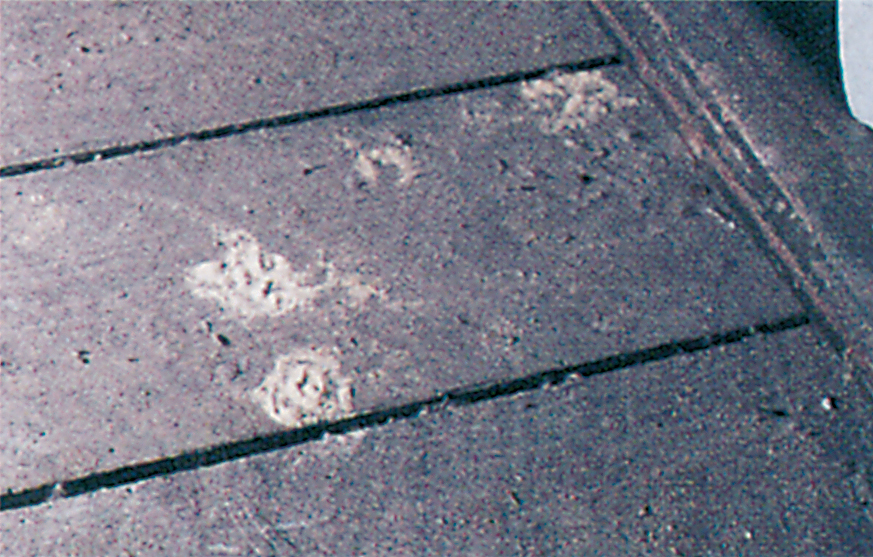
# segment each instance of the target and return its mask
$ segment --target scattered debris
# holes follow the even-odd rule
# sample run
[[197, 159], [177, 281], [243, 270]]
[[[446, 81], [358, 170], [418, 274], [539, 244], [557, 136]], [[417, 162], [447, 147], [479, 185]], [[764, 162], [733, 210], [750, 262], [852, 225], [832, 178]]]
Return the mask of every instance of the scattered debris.
[[340, 364], [334, 354], [335, 350], [326, 347], [318, 348], [299, 348], [277, 359], [273, 370], [258, 387], [250, 393], [253, 400], [261, 406], [274, 421], [289, 427], [298, 427], [302, 425], [335, 418], [352, 410], [352, 392], [350, 380], [340, 375]]
[[366, 150], [355, 140], [340, 136], [336, 138], [343, 143], [344, 147], [356, 153], [354, 169], [366, 183], [374, 186], [378, 184], [380, 168], [394, 165], [400, 175], [396, 185], [401, 186], [409, 186], [415, 178], [421, 174], [415, 162], [410, 145], [404, 141], [403, 136], [392, 136], [380, 147]]
[[[186, 280], [195, 296], [217, 300], [222, 307], [249, 318], [260, 316], [274, 317], [289, 313], [299, 307], [307, 307], [320, 294], [337, 285], [337, 280], [330, 265], [318, 260], [304, 272], [294, 271], [286, 257], [279, 254], [264, 252], [256, 239], [243, 229], [220, 235], [220, 244], [228, 247], [223, 259], [203, 262], [188, 270]], [[323, 275], [324, 281], [312, 284], [318, 275]]]
[[585, 71], [569, 74], [556, 73], [550, 78], [521, 83], [521, 94], [528, 102], [533, 111], [542, 115], [540, 130], [548, 134], [559, 134], [565, 130], [584, 129], [600, 119], [611, 111], [639, 105], [639, 101], [633, 97], [620, 96], [618, 87], [603, 76], [600, 70]]

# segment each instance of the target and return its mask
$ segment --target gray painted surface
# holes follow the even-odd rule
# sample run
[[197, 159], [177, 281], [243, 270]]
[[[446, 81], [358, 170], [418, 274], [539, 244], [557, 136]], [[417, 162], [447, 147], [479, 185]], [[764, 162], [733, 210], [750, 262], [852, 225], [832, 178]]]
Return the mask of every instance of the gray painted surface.
[[851, 482], [818, 451], [820, 428], [846, 418], [847, 407], [826, 409], [821, 401], [841, 391], [840, 364], [808, 329], [750, 339], [738, 344], [604, 376], [575, 380], [547, 389], [465, 407], [454, 407], [353, 435], [118, 489], [3, 514], [0, 523], [3, 555], [105, 554], [178, 555], [634, 555], [648, 554], [861, 555], [871, 527], [855, 507], [843, 505]]
[[[799, 307], [711, 189], [713, 178], [685, 159], [687, 149], [629, 70], [614, 67], [600, 74], [618, 90], [551, 79], [526, 96], [520, 85], [43, 173], [1, 181], [3, 301], [0, 432], [3, 489], [18, 489], [279, 429], [248, 395], [290, 349], [324, 348], [354, 383], [354, 410], [394, 404], [460, 385], [493, 380], [786, 316]], [[808, 328], [522, 395], [442, 411], [365, 432], [0, 515], [0, 553], [13, 555], [110, 554], [636, 554], [862, 554], [870, 538], [869, 401], [863, 398], [863, 374], [835, 360]], [[314, 88], [300, 90], [314, 105], [431, 84], [430, 75], [451, 81], [529, 66], [507, 46], [481, 68], [478, 55], [445, 56], [426, 68], [426, 35], [393, 34], [391, 55], [367, 47], [385, 43], [344, 24], [359, 16], [338, 5], [299, 6], [333, 34], [328, 42], [278, 38], [284, 53], [315, 52], [311, 61], [255, 55], [259, 45], [247, 40], [274, 24], [249, 5], [236, 6], [237, 37], [210, 18], [222, 5], [192, 5], [204, 30], [213, 25], [217, 49], [275, 76], [273, 63], [294, 65], [292, 80], [248, 94], [247, 71], [199, 63], [172, 32], [157, 43], [139, 42], [155, 29], [185, 28], [172, 17], [149, 21], [146, 10], [185, 10], [172, 4], [77, 6], [89, 41], [114, 14], [133, 13], [133, 28], [107, 59], [84, 63], [82, 44], [30, 38], [6, 42], [6, 32], [28, 33], [26, 25], [7, 26], [11, 15], [30, 14], [34, 32], [59, 37], [78, 25], [37, 15], [53, 6], [3, 3], [4, 73], [19, 86], [55, 89], [53, 64], [72, 62], [72, 97], [22, 93], [11, 102], [32, 103], [44, 120], [15, 120], [12, 163], [62, 149], [89, 148], [272, 114], [288, 84], [315, 68]], [[223, 290], [224, 302], [194, 296], [184, 277], [203, 261], [228, 262], [227, 232], [241, 229], [256, 269], [269, 277], [270, 254], [281, 254], [300, 278], [311, 306], [272, 317], [241, 318], [232, 305], [242, 299]], [[502, 39], [530, 49], [532, 66], [605, 53], [603, 36], [576, 4], [542, 20], [590, 30], [562, 41], [524, 35], [530, 21]], [[364, 52], [361, 74], [319, 74], [319, 55]], [[165, 73], [175, 64], [211, 88], [191, 102]], [[120, 68], [133, 79], [116, 98], [83, 85]], [[366, 29], [393, 32], [393, 22], [414, 15], [368, 6]], [[431, 16], [446, 27], [432, 37], [449, 46], [473, 19]], [[40, 62], [7, 47], [38, 43], [55, 49]], [[589, 118], [583, 129], [563, 129], [560, 113]], [[137, 111], [146, 100], [164, 107], [145, 118]], [[59, 128], [57, 114], [75, 115], [76, 127]], [[493, 29], [501, 8], [481, 7]], [[382, 63], [400, 69], [386, 79], [376, 70]]]
[[616, 48], [597, 27], [584, 4], [483, 4], [473, 3], [373, 4], [265, 2], [249, 3], [58, 3], [4, 2], [0, 8], [2, 19], [2, 71], [0, 75], [3, 117], [0, 126], [0, 160], [5, 165], [76, 151], [149, 140], [250, 119], [350, 102], [414, 89], [611, 54]]
[[[535, 109], [520, 85], [161, 151], [153, 154], [3, 180], [4, 250], [3, 391], [4, 460], [3, 485], [18, 489], [276, 430], [250, 395], [284, 355], [312, 349], [337, 360], [337, 379], [350, 382], [356, 411], [402, 403], [465, 385], [510, 378], [686, 338], [783, 318], [800, 310], [798, 304], [709, 190], [708, 181], [674, 150], [677, 139], [626, 69], [581, 75], [613, 95], [586, 90], [549, 96], [555, 107]], [[280, 254], [301, 277], [282, 288], [323, 288], [307, 304], [282, 314], [240, 313], [232, 300], [198, 299], [186, 277], [204, 261], [227, 262], [231, 242], [222, 233], [243, 230], [259, 255]], [[584, 129], [557, 129], [560, 115], [573, 115]], [[578, 97], [590, 109], [565, 110]], [[560, 77], [527, 87], [554, 88]]]

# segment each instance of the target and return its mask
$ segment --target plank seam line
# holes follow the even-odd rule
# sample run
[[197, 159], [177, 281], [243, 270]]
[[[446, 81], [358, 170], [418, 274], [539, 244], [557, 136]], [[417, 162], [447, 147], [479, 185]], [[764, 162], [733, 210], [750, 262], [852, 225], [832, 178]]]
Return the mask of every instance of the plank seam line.
[[168, 148], [192, 141], [204, 141], [248, 133], [255, 131], [299, 124], [315, 120], [382, 108], [390, 106], [496, 87], [539, 78], [553, 71], [575, 72], [622, 64], [621, 58], [615, 54], [606, 56], [550, 65], [533, 70], [494, 75], [476, 80], [459, 82], [435, 87], [421, 88], [397, 94], [280, 115], [170, 136], [164, 138], [56, 156], [0, 167], [0, 179], [62, 167], [69, 163], [82, 164]]
[[320, 439], [326, 434], [339, 435], [376, 427], [397, 420], [413, 419], [426, 410], [438, 411], [448, 406], [464, 406], [535, 390], [547, 384], [558, 385], [571, 376], [590, 377], [739, 342], [749, 337], [779, 333], [808, 325], [814, 322], [809, 313], [798, 313], [781, 320], [673, 342], [620, 354], [589, 362], [535, 373], [512, 380], [468, 386], [438, 394], [432, 397], [393, 407], [375, 410], [334, 421], [228, 443], [92, 474], [62, 482], [49, 484], [16, 492], [9, 490], [0, 495], [0, 512], [38, 505], [60, 498], [68, 498], [142, 481], [148, 479], [211, 466], [255, 455], [276, 451]]

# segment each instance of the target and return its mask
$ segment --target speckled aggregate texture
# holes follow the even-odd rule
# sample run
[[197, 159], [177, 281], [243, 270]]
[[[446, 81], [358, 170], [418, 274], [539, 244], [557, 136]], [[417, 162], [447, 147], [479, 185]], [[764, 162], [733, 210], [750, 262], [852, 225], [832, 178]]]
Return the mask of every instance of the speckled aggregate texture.
[[857, 512], [839, 503], [853, 483], [820, 458], [817, 436], [834, 415], [820, 404], [822, 397], [839, 393], [841, 380], [832, 373], [838, 363], [808, 330], [775, 335], [606, 376], [575, 380], [540, 391], [465, 407], [452, 407], [356, 435], [334, 438], [282, 452], [50, 504], [43, 508], [6, 512], [0, 519], [3, 555], [106, 554], [173, 555], [637, 555], [650, 554], [863, 555], [858, 540], [870, 535], [870, 527]]
[[[4, 230], [4, 391], [4, 457], [12, 464], [1, 472], [4, 485], [19, 488], [272, 431], [284, 423], [251, 396], [283, 355], [313, 346], [336, 354], [338, 375], [354, 395], [345, 407], [361, 410], [403, 403], [464, 385], [504, 379], [790, 315], [801, 308], [706, 184], [711, 177], [696, 172], [654, 106], [626, 69], [598, 71], [595, 89], [574, 88], [574, 78], [558, 73], [541, 80], [206, 143], [185, 145], [152, 154], [3, 180], [2, 202], [13, 216]], [[552, 112], [586, 125], [542, 129], [545, 108], [523, 93], [546, 82], [565, 85], [552, 97]], [[373, 167], [362, 172], [362, 157]]]
[[[775, 269], [715, 173], [695, 154], [668, 109], [586, 3], [1, 3], [0, 156], [3, 166], [78, 151], [153, 140], [243, 121], [616, 54], [607, 66], [585, 71], [551, 71], [523, 81], [159, 148], [148, 152], [5, 177], [0, 182], [0, 492], [23, 490], [423, 400], [439, 400], [417, 416], [230, 461], [65, 498], [59, 489], [46, 504], [0, 512], [0, 556], [21, 555], [863, 555], [872, 540], [869, 419], [863, 376], [835, 355], [806, 300]], [[435, 396], [467, 386], [502, 384], [541, 372], [727, 331], [741, 331], [744, 340], [651, 362], [465, 405]], [[792, 317], [808, 324], [778, 333], [756, 325]], [[609, 5], [646, 34], [644, 11]], [[793, 219], [781, 197], [763, 200]], [[716, 86], [724, 77], [701, 66]]]
[[462, 2], [372, 4], [336, 2], [239, 2], [63, 3], [13, 2], [0, 4], [3, 70], [0, 74], [3, 117], [0, 126], [0, 159], [4, 165], [67, 152], [149, 140], [250, 119], [356, 101], [484, 76], [535, 68], [611, 54], [616, 47], [597, 26], [585, 4], [482, 4]]

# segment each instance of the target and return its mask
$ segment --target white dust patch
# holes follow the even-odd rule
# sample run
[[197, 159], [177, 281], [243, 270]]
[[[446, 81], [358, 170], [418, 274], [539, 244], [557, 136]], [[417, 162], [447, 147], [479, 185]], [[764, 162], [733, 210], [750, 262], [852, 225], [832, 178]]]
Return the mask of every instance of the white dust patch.
[[375, 297], [382, 301], [385, 297], [385, 293], [371, 285], [364, 283], [357, 275], [347, 275], [339, 280], [339, 286], [345, 288], [347, 293], [345, 300], [347, 305], [351, 307], [356, 308], [363, 306], [367, 301]]
[[[338, 280], [334, 275], [332, 266], [321, 261], [309, 266], [304, 272], [294, 270], [287, 259], [280, 254], [264, 252], [258, 241], [244, 229], [220, 234], [220, 243], [228, 248], [221, 260], [206, 261], [189, 269], [185, 278], [194, 295], [202, 298], [215, 300], [224, 308], [249, 318], [261, 316], [274, 317], [289, 313], [299, 307], [306, 308], [319, 295], [337, 285]], [[322, 274], [322, 282], [311, 284], [318, 274]]]
[[317, 250], [315, 260], [302, 270], [295, 270], [282, 254], [265, 252], [256, 238], [243, 229], [219, 234], [219, 243], [227, 248], [222, 259], [203, 262], [188, 269], [185, 280], [194, 296], [215, 300], [223, 308], [244, 318], [267, 317], [279, 317], [298, 309], [310, 309], [315, 298], [333, 291], [346, 307], [359, 308], [371, 299], [385, 300], [385, 293], [374, 283], [365, 282], [357, 272], [341, 273]]
[[15, 246], [30, 251], [39, 249], [45, 244], [55, 239], [63, 237], [68, 227], [68, 221], [72, 214], [68, 206], [50, 199], [46, 199], [42, 194], [26, 196], [17, 196], [5, 203], [2, 214], [3, 226], [3, 235], [10, 240]]
[[338, 417], [353, 411], [351, 380], [340, 375], [341, 366], [335, 355], [335, 349], [324, 347], [317, 349], [312, 347], [297, 349], [276, 359], [274, 368], [257, 388], [250, 392], [252, 399], [275, 421], [285, 426], [296, 427]]
[[377, 185], [381, 168], [392, 166], [396, 168], [399, 175], [397, 185], [407, 187], [420, 173], [413, 156], [412, 149], [397, 138], [393, 138], [380, 147], [367, 150], [360, 147], [358, 143], [353, 140], [337, 136], [337, 137], [348, 149], [356, 151], [354, 169], [368, 184]]
[[530, 108], [541, 117], [540, 128], [544, 133], [557, 134], [567, 130], [584, 129], [600, 119], [611, 111], [639, 105], [639, 101], [633, 97], [620, 96], [618, 87], [602, 76], [601, 71], [584, 71], [570, 74], [555, 74], [551, 78], [521, 83], [521, 94], [529, 103]]

